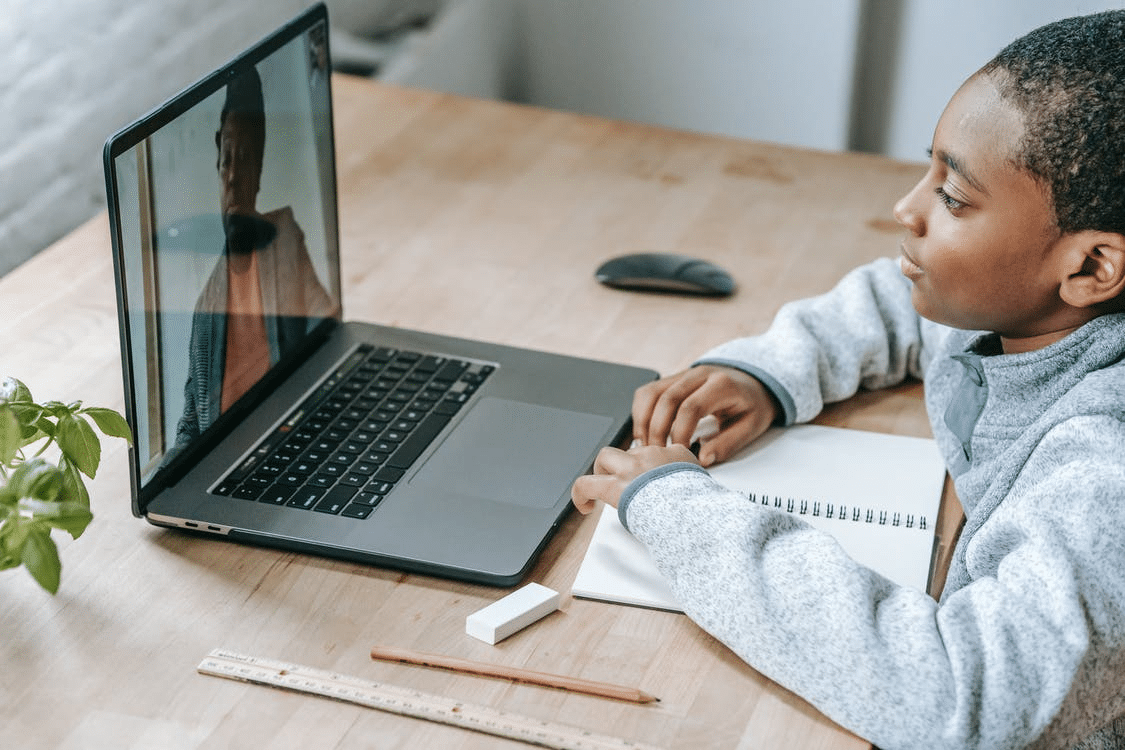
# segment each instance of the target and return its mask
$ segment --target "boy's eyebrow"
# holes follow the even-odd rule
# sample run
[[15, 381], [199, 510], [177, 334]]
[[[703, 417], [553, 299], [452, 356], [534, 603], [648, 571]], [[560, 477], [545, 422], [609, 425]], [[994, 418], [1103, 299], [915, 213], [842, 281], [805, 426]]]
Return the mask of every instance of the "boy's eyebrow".
[[[978, 191], [989, 196], [989, 191], [975, 178], [962, 161], [953, 155], [943, 150], [939, 149], [937, 153], [938, 158], [952, 170], [964, 179], [971, 186]], [[927, 149], [927, 154], [932, 158], [934, 154], [934, 149]]]

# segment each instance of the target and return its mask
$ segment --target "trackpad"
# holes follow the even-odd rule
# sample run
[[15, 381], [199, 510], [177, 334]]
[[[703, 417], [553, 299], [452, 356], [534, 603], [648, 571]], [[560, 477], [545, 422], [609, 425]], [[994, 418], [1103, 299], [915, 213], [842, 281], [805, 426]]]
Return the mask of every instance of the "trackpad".
[[613, 421], [608, 417], [489, 397], [481, 399], [410, 482], [414, 487], [439, 486], [445, 491], [531, 507], [550, 508], [578, 476], [588, 468], [591, 454]]

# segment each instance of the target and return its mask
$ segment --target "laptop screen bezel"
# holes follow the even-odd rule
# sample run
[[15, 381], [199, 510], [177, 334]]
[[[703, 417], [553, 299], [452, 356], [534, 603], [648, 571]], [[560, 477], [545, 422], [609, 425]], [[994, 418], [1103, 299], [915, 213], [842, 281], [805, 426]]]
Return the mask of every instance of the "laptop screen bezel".
[[[324, 29], [325, 52], [330, 60], [327, 10], [323, 3], [318, 3], [235, 57], [108, 138], [103, 148], [103, 158], [118, 310], [126, 418], [135, 432], [138, 420], [137, 386], [131, 364], [133, 357], [129, 294], [125, 281], [127, 248], [123, 240], [116, 168], [117, 158], [225, 87], [239, 72], [257, 64], [319, 25]], [[333, 312], [312, 329], [300, 344], [270, 368], [267, 374], [184, 450], [172, 458], [145, 481], [137, 445], [132, 445], [129, 450], [132, 509], [135, 516], [143, 516], [150, 501], [180, 478], [230, 432], [261, 400], [329, 337], [343, 320], [338, 239], [338, 209], [331, 80], [327, 89], [326, 136], [330, 155], [326, 186], [332, 193], [324, 208], [324, 222], [330, 230], [326, 252], [336, 261], [328, 264], [329, 283], [338, 304]]]

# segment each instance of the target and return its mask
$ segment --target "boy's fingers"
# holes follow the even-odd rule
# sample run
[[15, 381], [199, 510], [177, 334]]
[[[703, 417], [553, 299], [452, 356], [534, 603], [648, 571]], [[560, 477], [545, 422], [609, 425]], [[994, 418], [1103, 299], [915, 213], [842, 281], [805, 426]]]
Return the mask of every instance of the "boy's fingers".
[[596, 506], [598, 501], [595, 492], [595, 487], [590, 486], [593, 475], [584, 475], [576, 479], [572, 486], [572, 503], [581, 514], [585, 515], [590, 513]]
[[669, 413], [668, 392], [674, 388], [680, 375], [674, 375], [659, 380], [642, 387], [635, 392], [632, 410], [634, 425], [634, 438], [643, 444], [652, 444], [666, 436], [667, 430], [678, 403], [671, 404], [671, 413]]
[[660, 385], [660, 380], [637, 389], [634, 394], [632, 408], [633, 430], [633, 438], [645, 444], [647, 438], [653, 410], [656, 402], [662, 392]]
[[[707, 372], [702, 368], [694, 368], [673, 377], [654, 403], [648, 425], [648, 429], [643, 442], [647, 445], [664, 446], [679, 422], [691, 420], [694, 413], [701, 410], [693, 403], [698, 402], [697, 394], [707, 381]], [[697, 414], [694, 419], [696, 423], [702, 414]]]
[[628, 459], [628, 455], [626, 452], [611, 446], [608, 446], [601, 449], [595, 459], [593, 467], [593, 474], [598, 475], [613, 474], [617, 473]]
[[724, 426], [718, 433], [702, 442], [698, 456], [701, 465], [707, 467], [728, 459], [766, 431], [769, 425], [755, 413], [748, 413], [742, 417]]
[[622, 489], [619, 480], [611, 474], [594, 474], [578, 477], [572, 486], [572, 502], [580, 513], [588, 514], [597, 506], [598, 502], [604, 502], [615, 507], [619, 501]]
[[664, 445], [679, 407], [679, 401], [673, 398], [673, 389], [669, 388], [663, 392], [653, 405], [646, 431], [640, 441], [645, 445]]

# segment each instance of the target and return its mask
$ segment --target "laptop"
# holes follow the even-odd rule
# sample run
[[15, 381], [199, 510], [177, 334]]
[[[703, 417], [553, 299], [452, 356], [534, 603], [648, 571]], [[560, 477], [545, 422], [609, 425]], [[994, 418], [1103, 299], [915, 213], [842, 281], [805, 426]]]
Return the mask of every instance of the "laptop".
[[129, 453], [133, 513], [154, 523], [251, 543], [492, 585], [511, 586], [522, 580], [568, 509], [571, 482], [590, 467], [599, 449], [624, 437], [634, 389], [657, 376], [655, 371], [342, 319], [327, 11], [317, 4], [224, 66], [107, 139], [104, 156], [120, 325], [126, 414], [136, 440]]

